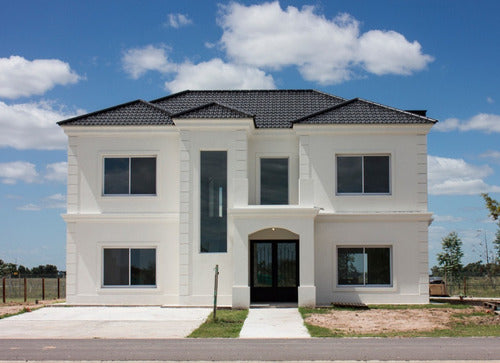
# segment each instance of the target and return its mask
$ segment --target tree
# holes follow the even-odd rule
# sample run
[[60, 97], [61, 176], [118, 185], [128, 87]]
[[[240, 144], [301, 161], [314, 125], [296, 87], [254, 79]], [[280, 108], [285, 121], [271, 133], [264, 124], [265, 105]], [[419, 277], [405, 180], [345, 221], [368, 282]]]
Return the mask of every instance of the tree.
[[461, 260], [463, 256], [462, 247], [463, 243], [456, 232], [450, 232], [447, 237], [442, 238], [442, 252], [437, 254], [438, 264], [443, 267], [444, 271], [451, 280], [457, 279], [460, 272], [461, 272], [462, 268]]
[[481, 194], [485, 202], [486, 206], [490, 213], [489, 216], [493, 218], [493, 220], [497, 221], [499, 229], [496, 233], [496, 238], [493, 242], [494, 247], [496, 251], [496, 259], [499, 264], [500, 262], [500, 219], [499, 221], [500, 215], [500, 202], [492, 198], [486, 193]]

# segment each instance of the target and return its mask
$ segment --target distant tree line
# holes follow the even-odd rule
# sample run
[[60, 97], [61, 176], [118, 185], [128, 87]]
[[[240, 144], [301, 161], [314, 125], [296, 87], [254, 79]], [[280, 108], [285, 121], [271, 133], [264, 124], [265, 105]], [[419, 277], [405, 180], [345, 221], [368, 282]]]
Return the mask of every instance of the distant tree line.
[[61, 275], [63, 272], [58, 271], [57, 266], [49, 264], [36, 266], [30, 269], [22, 265], [18, 265], [13, 263], [8, 263], [0, 259], [0, 277], [22, 277], [26, 276], [41, 277], [53, 277]]

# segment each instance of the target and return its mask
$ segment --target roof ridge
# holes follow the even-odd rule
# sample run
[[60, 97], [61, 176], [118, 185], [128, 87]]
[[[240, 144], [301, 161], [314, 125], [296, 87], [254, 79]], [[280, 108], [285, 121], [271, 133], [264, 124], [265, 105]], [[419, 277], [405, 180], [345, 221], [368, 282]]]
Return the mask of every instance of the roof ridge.
[[171, 117], [177, 117], [185, 114], [203, 109], [208, 107], [214, 105], [220, 106], [232, 111], [239, 113], [243, 115], [252, 117], [253, 118], [256, 116], [243, 111], [231, 106], [229, 106], [219, 102], [212, 101], [202, 105], [194, 107], [190, 109], [173, 114], [171, 114]]
[[292, 123], [298, 123], [309, 118], [314, 117], [327, 112], [337, 109], [354, 102], [355, 101], [360, 99], [358, 98], [354, 98], [349, 100], [348, 100], [333, 106], [324, 109], [292, 121]]

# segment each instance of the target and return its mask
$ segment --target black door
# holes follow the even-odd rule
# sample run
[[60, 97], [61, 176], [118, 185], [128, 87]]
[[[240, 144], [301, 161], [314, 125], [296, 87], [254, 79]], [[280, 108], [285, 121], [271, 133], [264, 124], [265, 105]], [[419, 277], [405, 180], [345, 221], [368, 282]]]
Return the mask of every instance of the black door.
[[297, 302], [298, 296], [297, 289], [299, 281], [298, 241], [291, 241], [287, 240], [277, 241], [251, 241], [251, 302]]

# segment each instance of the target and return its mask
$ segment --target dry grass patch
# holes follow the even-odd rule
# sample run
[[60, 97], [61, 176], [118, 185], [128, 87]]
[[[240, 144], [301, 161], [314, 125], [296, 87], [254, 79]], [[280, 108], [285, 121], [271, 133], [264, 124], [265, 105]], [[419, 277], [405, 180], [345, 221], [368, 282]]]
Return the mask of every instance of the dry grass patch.
[[379, 308], [367, 310], [333, 309], [316, 313], [311, 311], [304, 315], [306, 326], [315, 328], [319, 327], [319, 336], [418, 336], [441, 332], [443, 336], [449, 336], [446, 332], [455, 330], [459, 328], [469, 331], [466, 335], [474, 335], [473, 330], [478, 331], [477, 335], [482, 335], [481, 327], [487, 328], [487, 334], [499, 335], [500, 329], [500, 316], [486, 313], [484, 309], [479, 307], [469, 307], [465, 309], [448, 308], [402, 309], [389, 309]]

